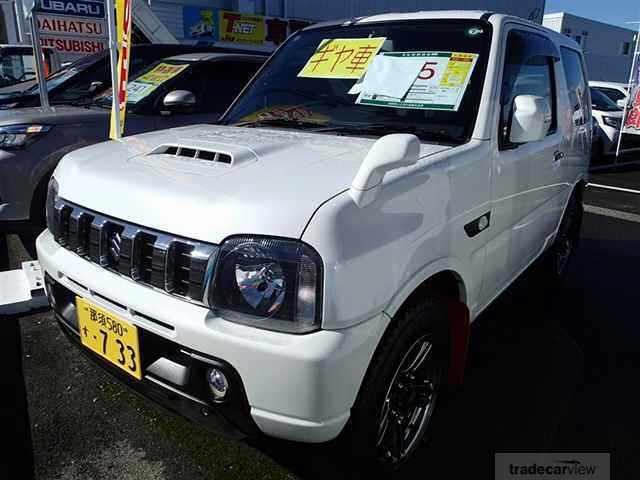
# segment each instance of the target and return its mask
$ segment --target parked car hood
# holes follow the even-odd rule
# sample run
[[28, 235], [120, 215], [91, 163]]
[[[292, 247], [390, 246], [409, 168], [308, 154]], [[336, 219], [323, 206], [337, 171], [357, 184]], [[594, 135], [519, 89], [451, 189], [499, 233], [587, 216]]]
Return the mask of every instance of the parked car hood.
[[5, 126], [21, 124], [40, 124], [58, 125], [90, 121], [94, 120], [103, 119], [111, 113], [108, 109], [67, 106], [54, 106], [46, 108], [42, 107], [19, 108], [7, 110], [0, 110], [0, 126]]
[[[348, 189], [361, 163], [376, 139], [348, 137], [288, 130], [200, 125], [149, 133], [95, 145], [72, 152], [65, 157], [54, 174], [60, 184], [60, 196], [67, 200], [109, 216], [181, 236], [216, 243], [233, 234], [258, 234], [298, 238], [316, 209], [328, 199]], [[197, 159], [158, 151], [172, 146], [222, 153], [233, 158], [231, 163]], [[451, 148], [447, 146], [423, 144], [421, 153], [423, 157]]]
[[0, 90], [0, 100], [10, 96], [14, 97], [23, 94], [37, 83], [35, 79], [22, 82], [18, 83], [1, 87]]
[[599, 115], [611, 117], [616, 118], [622, 118], [623, 114], [623, 110], [606, 110], [592, 109], [592, 112], [595, 113]]

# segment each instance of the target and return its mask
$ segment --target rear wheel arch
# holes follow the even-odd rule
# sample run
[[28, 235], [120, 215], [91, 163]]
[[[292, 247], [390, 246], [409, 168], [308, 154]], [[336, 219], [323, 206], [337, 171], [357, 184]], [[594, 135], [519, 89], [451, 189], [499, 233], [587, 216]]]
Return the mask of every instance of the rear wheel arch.
[[579, 239], [580, 233], [582, 226], [583, 217], [584, 213], [583, 204], [584, 196], [587, 185], [586, 179], [580, 179], [575, 185], [570, 195], [567, 200], [563, 214], [563, 218], [567, 211], [570, 207], [572, 199], [576, 198], [578, 205], [578, 217], [577, 221], [574, 225], [572, 235], [577, 239]]
[[587, 183], [584, 179], [580, 179], [574, 187], [574, 188], [571, 195], [573, 196], [575, 195], [581, 203], [583, 202], [585, 190], [587, 185]]

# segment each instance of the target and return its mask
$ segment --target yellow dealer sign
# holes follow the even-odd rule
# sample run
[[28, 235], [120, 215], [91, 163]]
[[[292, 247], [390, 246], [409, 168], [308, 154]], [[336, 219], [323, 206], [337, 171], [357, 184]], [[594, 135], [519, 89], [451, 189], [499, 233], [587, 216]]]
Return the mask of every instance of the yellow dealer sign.
[[322, 40], [314, 53], [299, 73], [297, 77], [343, 79], [359, 79], [382, 47], [386, 37], [377, 37], [373, 38], [339, 38]]
[[266, 34], [265, 21], [265, 17], [257, 15], [253, 15], [243, 14], [238, 12], [226, 11], [221, 10], [219, 13], [219, 40], [224, 41], [246, 43], [260, 44], [264, 42]]

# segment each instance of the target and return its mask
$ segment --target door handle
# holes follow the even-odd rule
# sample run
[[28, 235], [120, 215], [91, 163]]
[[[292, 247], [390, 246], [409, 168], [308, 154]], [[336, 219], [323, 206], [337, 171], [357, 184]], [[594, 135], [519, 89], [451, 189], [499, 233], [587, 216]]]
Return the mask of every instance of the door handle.
[[565, 156], [565, 154], [564, 153], [560, 151], [555, 151], [553, 157], [553, 161], [556, 162], [564, 158]]

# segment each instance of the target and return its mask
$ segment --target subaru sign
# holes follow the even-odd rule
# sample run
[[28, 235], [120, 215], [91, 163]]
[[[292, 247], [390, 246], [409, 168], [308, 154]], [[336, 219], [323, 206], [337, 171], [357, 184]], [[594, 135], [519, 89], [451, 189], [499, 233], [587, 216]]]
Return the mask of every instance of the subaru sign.
[[101, 18], [105, 18], [105, 6], [103, 1], [68, 0], [41, 0], [39, 11], [45, 13], [68, 16], [78, 17]]

